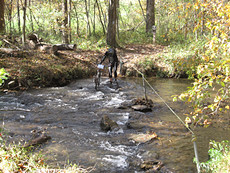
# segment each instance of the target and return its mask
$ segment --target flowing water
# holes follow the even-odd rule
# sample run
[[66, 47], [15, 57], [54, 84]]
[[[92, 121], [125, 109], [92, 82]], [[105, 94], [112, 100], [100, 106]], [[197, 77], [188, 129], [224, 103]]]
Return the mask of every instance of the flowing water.
[[[32, 90], [19, 93], [9, 93], [1, 94], [0, 99], [0, 112], [1, 124], [7, 131], [12, 140], [19, 142], [28, 141], [32, 136], [31, 131], [37, 131], [44, 130], [53, 138], [39, 148], [47, 157], [48, 163], [54, 167], [62, 167], [68, 162], [78, 164], [86, 168], [93, 167], [93, 172], [145, 172], [140, 167], [141, 161], [156, 160], [161, 160], [167, 169], [176, 172], [196, 172], [196, 166], [193, 162], [194, 154], [193, 145], [191, 135], [186, 129], [157, 96], [148, 87], [147, 92], [148, 98], [152, 99], [154, 105], [152, 112], [145, 113], [134, 111], [131, 108], [119, 109], [122, 104], [128, 105], [134, 98], [142, 98], [144, 94], [142, 86], [142, 80], [138, 79], [119, 79], [120, 88], [117, 90], [107, 84], [108, 80], [104, 79], [98, 91], [95, 91], [92, 79], [79, 80], [67, 86]], [[189, 112], [189, 108], [181, 102], [173, 103], [171, 96], [182, 92], [190, 85], [188, 80], [164, 79], [150, 79], [149, 81], [157, 91], [180, 117], [184, 119], [183, 114]], [[210, 140], [230, 140], [229, 131], [229, 124], [224, 126], [212, 127], [207, 129], [201, 128], [196, 128], [198, 152], [200, 161], [206, 161], [208, 157], [208, 144]], [[136, 143], [128, 137], [133, 134], [154, 132], [158, 135], [158, 138], [145, 143]], [[119, 125], [119, 129], [107, 132], [101, 130], [100, 126], [100, 122], [103, 115], [107, 115]], [[131, 124], [128, 128], [127, 124]]]

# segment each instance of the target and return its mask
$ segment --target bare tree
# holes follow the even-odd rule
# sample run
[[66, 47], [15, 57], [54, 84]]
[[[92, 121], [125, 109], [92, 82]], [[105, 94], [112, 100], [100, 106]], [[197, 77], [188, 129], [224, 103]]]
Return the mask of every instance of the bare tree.
[[116, 25], [117, 19], [117, 12], [118, 0], [109, 0], [109, 7], [108, 14], [108, 18], [109, 22], [108, 20], [107, 36], [107, 40], [106, 40], [108, 45], [112, 47], [118, 47], [118, 45], [116, 39], [116, 33], [117, 23]]
[[5, 31], [5, 27], [4, 12], [4, 6], [5, 8], [4, 4], [4, 0], [0, 0], [0, 10], [1, 8], [0, 13], [0, 33], [4, 33]]

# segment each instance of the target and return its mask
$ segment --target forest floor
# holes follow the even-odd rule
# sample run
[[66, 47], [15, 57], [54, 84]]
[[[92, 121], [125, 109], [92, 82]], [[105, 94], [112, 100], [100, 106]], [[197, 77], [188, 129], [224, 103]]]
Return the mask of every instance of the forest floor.
[[[4, 89], [18, 89], [22, 90], [30, 88], [42, 87], [59, 86], [63, 86], [68, 84], [72, 81], [78, 79], [84, 78], [91, 77], [95, 74], [97, 61], [98, 63], [107, 49], [93, 50], [82, 50], [78, 49], [75, 51], [59, 51], [56, 55], [48, 53], [37, 51], [28, 51], [23, 54], [23, 56], [16, 56], [2, 55], [0, 62], [0, 67], [5, 69], [9, 74], [9, 80], [4, 84]], [[118, 58], [124, 63], [121, 72], [118, 68], [118, 71], [123, 73], [119, 75], [130, 76], [138, 76], [137, 72], [131, 67], [134, 67], [141, 71], [147, 75], [152, 76], [160, 75], [160, 77], [165, 77], [165, 75], [169, 74], [169, 67], [160, 54], [166, 51], [166, 47], [160, 45], [146, 44], [144, 45], [128, 45], [121, 49], [117, 49]]]

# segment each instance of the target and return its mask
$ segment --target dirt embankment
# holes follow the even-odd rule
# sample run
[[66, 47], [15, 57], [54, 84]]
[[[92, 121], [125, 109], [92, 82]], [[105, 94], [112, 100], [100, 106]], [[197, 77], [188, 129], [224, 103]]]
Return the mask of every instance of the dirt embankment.
[[[50, 54], [38, 51], [33, 51], [25, 52], [21, 57], [13, 56], [6, 56], [2, 55], [0, 62], [0, 67], [5, 68], [9, 75], [9, 79], [5, 83], [3, 87], [5, 89], [24, 89], [40, 87], [61, 86], [67, 85], [73, 80], [82, 78], [91, 77], [95, 74], [96, 66], [97, 63], [103, 55], [106, 50], [102, 49], [99, 51], [85, 50], [81, 50], [77, 49], [76, 51], [59, 51], [57, 55]], [[168, 68], [159, 57], [158, 54], [164, 51], [164, 46], [156, 45], [129, 45], [121, 49], [117, 49], [118, 56], [122, 63], [121, 62], [122, 69], [117, 70], [122, 73], [119, 75], [128, 76], [138, 76], [138, 74], [133, 67], [135, 67], [147, 75], [156, 76], [154, 75], [159, 75], [160, 77], [168, 75]]]

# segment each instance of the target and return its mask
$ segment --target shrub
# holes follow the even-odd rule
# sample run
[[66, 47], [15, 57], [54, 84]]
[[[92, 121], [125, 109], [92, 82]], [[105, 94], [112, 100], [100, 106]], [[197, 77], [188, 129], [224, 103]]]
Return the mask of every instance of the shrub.
[[221, 172], [222, 173], [226, 173], [230, 172], [230, 145], [229, 141], [225, 141], [219, 142], [211, 141], [210, 144], [213, 147], [209, 150], [209, 154], [210, 158], [207, 162], [201, 163], [201, 168], [202, 172], [208, 172], [217, 173]]

